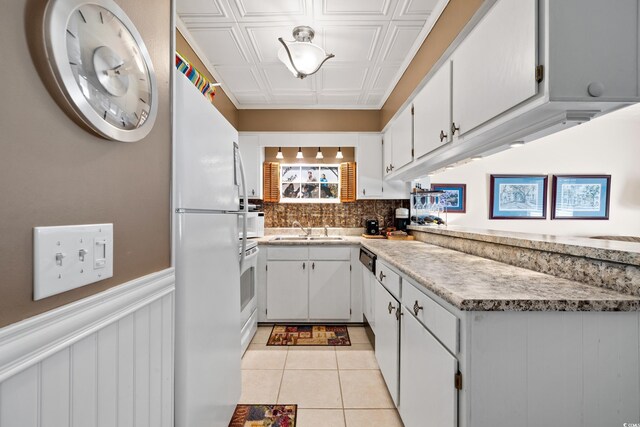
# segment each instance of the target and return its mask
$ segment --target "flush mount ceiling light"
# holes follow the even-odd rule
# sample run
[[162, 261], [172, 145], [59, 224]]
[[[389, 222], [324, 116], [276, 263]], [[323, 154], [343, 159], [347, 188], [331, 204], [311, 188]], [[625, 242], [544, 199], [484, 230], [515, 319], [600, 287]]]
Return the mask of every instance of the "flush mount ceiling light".
[[510, 144], [510, 146], [511, 148], [515, 148], [520, 147], [525, 145], [526, 144], [522, 141], [517, 141]]
[[296, 159], [303, 159], [304, 157], [300, 146], [296, 156]]
[[315, 33], [311, 27], [305, 26], [298, 26], [293, 29], [294, 41], [286, 42], [280, 37], [278, 40], [283, 46], [278, 53], [278, 57], [297, 78], [303, 79], [308, 76], [316, 73], [327, 60], [335, 56], [332, 54], [328, 54], [320, 47], [312, 43]]
[[340, 146], [336, 155], [336, 159], [343, 159], [343, 154], [341, 150], [341, 148]]
[[284, 157], [280, 146], [278, 149], [278, 151], [276, 155], [276, 159], [284, 159]]
[[323, 155], [320, 147], [318, 147], [318, 150], [316, 155], [316, 159], [323, 159]]

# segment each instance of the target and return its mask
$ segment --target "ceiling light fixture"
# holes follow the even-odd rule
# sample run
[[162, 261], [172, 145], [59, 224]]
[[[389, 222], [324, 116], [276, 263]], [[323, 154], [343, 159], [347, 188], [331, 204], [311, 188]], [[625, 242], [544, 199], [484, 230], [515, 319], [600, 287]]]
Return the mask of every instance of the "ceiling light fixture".
[[517, 141], [510, 144], [511, 149], [512, 148], [515, 148], [523, 146], [525, 143], [522, 141]]
[[303, 159], [304, 157], [300, 146], [296, 156], [296, 159]]
[[311, 27], [307, 26], [297, 26], [293, 30], [294, 41], [286, 42], [281, 37], [277, 39], [283, 46], [278, 53], [278, 57], [297, 78], [303, 79], [308, 76], [316, 73], [327, 60], [335, 56], [332, 54], [328, 54], [320, 47], [312, 43], [315, 33]]
[[473, 161], [477, 161], [482, 159], [484, 157], [480, 156], [474, 156], [473, 158], [472, 156], [470, 160]]
[[318, 150], [316, 155], [316, 159], [323, 159], [323, 155], [320, 147], [318, 147]]
[[343, 159], [343, 154], [341, 150], [341, 148], [340, 146], [336, 155], [336, 159]]
[[284, 157], [280, 146], [278, 149], [278, 151], [276, 155], [276, 159], [284, 159]]

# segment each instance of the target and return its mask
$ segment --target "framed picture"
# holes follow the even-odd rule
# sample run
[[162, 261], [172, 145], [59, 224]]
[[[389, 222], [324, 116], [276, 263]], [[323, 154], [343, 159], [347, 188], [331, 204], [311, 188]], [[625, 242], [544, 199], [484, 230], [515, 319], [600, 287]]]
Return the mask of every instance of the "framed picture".
[[547, 176], [529, 175], [491, 175], [490, 180], [490, 219], [546, 219], [546, 204]]
[[466, 213], [466, 184], [431, 184], [431, 190], [435, 190], [444, 191], [444, 194], [440, 196], [443, 201], [448, 213]]
[[610, 192], [610, 175], [553, 175], [551, 219], [598, 219], [607, 220], [609, 216]]

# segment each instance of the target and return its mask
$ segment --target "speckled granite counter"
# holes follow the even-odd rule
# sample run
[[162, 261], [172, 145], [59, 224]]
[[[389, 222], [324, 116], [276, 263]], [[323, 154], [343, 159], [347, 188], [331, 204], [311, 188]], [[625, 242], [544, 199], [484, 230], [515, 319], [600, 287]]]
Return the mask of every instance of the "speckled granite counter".
[[587, 237], [559, 236], [540, 234], [502, 231], [447, 225], [449, 226], [408, 226], [409, 230], [498, 244], [582, 257], [625, 264], [640, 266], [640, 243], [620, 241], [591, 239]]
[[640, 298], [593, 286], [521, 268], [429, 244], [419, 242], [362, 240], [362, 245], [377, 254], [380, 258], [412, 279], [415, 284], [423, 286], [461, 310], [473, 311], [640, 311]]

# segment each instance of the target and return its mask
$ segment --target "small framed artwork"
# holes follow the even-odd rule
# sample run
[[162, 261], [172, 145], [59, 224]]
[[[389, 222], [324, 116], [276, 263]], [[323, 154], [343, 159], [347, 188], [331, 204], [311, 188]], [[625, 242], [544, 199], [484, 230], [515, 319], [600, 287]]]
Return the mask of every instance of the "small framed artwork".
[[546, 219], [546, 205], [547, 175], [491, 175], [490, 180], [490, 219]]
[[554, 175], [552, 189], [552, 202], [551, 219], [596, 219], [607, 220], [609, 216], [610, 192], [611, 175]]
[[431, 190], [444, 191], [444, 195], [440, 196], [443, 200], [448, 213], [466, 213], [466, 184], [431, 184]]

